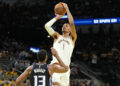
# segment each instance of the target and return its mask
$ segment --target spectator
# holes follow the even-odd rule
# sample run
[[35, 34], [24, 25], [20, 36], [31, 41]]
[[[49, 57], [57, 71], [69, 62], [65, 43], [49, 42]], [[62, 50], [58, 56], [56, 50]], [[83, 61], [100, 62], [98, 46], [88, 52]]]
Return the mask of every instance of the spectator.
[[9, 82], [7, 81], [5, 81], [4, 86], [11, 86]]
[[88, 82], [86, 78], [84, 81], [84, 85], [87, 86], [87, 82]]
[[101, 86], [100, 82], [98, 82], [97, 86]]
[[92, 64], [97, 64], [97, 55], [96, 54], [92, 54], [92, 58], [91, 56], [92, 60]]
[[96, 86], [94, 84], [94, 80], [91, 80], [89, 84], [89, 86]]

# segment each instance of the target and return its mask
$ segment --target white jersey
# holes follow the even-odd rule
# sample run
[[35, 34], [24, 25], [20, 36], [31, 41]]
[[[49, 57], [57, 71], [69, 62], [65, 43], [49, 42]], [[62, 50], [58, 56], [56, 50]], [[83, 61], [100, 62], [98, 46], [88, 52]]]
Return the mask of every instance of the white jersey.
[[[59, 56], [65, 64], [69, 66], [71, 62], [71, 58], [74, 47], [72, 39], [69, 37], [66, 38], [62, 36], [60, 36], [53, 45], [53, 49], [54, 47], [57, 51]], [[51, 63], [53, 63], [58, 62], [56, 58], [53, 56], [53, 59]]]

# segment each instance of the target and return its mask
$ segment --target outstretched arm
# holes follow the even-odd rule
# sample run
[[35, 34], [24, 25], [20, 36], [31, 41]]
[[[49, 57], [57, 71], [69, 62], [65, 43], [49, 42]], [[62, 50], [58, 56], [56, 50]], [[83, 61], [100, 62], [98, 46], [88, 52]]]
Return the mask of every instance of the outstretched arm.
[[51, 48], [51, 51], [54, 56], [55, 56], [59, 63], [57, 64], [51, 64], [50, 67], [50, 71], [51, 69], [53, 74], [55, 72], [59, 73], [63, 73], [68, 71], [69, 67], [65, 65], [63, 61], [62, 61], [58, 55], [57, 51], [53, 48]]
[[30, 66], [19, 76], [16, 80], [16, 84], [19, 86], [26, 86], [22, 83], [26, 78], [27, 80], [27, 78], [29, 75], [32, 69], [32, 66]]
[[57, 20], [63, 16], [64, 15], [60, 15], [56, 14], [56, 17], [49, 21], [45, 24], [45, 28], [49, 34], [50, 35], [54, 38], [56, 38], [56, 40], [59, 35], [59, 33], [55, 32], [53, 28], [52, 27], [52, 26]]
[[71, 28], [71, 35], [73, 39], [74, 44], [77, 38], [77, 35], [74, 23], [74, 20], [72, 15], [69, 9], [67, 4], [66, 3], [62, 3], [64, 7], [66, 10], [68, 16], [68, 20]]

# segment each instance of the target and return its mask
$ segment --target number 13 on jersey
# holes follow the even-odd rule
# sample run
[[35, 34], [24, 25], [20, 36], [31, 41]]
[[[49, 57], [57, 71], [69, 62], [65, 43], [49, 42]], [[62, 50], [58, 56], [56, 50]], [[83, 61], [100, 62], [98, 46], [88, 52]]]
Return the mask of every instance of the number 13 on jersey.
[[[46, 80], [45, 76], [34, 76], [34, 86], [46, 86], [45, 84], [45, 80]], [[41, 85], [39, 85], [39, 84], [40, 84]]]

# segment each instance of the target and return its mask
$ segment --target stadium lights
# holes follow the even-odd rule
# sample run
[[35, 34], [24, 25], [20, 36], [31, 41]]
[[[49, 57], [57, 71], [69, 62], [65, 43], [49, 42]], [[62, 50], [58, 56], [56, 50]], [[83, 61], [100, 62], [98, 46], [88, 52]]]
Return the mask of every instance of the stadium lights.
[[38, 53], [40, 50], [40, 48], [35, 47], [31, 47], [28, 49], [34, 53]]

